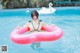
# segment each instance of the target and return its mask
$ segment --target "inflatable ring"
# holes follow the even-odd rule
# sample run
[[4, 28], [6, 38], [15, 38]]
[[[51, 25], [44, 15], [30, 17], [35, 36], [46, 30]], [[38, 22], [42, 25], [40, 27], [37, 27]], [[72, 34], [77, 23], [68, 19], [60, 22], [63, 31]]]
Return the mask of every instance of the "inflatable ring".
[[25, 27], [17, 28], [19, 29], [14, 29], [11, 33], [10, 39], [14, 42], [20, 44], [30, 44], [36, 42], [50, 41], [54, 41], [62, 37], [63, 33], [63, 30], [58, 27], [54, 25], [50, 26], [42, 26], [41, 30], [44, 30], [44, 32], [36, 32], [24, 35], [24, 33], [30, 31], [30, 28]]

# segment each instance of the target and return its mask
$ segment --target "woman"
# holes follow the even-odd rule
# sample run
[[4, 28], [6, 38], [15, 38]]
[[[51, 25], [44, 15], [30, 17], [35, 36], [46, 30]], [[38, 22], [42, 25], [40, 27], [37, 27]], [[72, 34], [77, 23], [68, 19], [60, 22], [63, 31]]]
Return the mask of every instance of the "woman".
[[41, 27], [44, 25], [46, 25], [40, 20], [38, 20], [39, 13], [35, 10], [34, 9], [31, 13], [32, 21], [27, 22], [24, 26], [29, 27], [31, 32], [37, 32], [41, 31]]
[[[27, 22], [24, 26], [30, 28], [30, 32], [32, 33], [35, 32], [39, 32], [43, 30], [41, 30], [43, 25], [46, 25], [40, 20], [38, 20], [39, 13], [35, 10], [34, 9], [31, 13], [32, 21]], [[34, 43], [30, 46], [34, 49], [40, 47], [40, 42], [35, 42], [37, 43]]]

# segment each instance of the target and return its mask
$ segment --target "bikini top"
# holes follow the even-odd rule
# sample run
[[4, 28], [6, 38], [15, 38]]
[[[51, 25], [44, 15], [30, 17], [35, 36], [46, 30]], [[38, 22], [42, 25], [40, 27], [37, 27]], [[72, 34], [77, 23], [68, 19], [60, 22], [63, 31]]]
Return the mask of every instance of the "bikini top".
[[[40, 23], [41, 22], [43, 21], [41, 20], [39, 20], [37, 29], [35, 29], [35, 28], [32, 21], [28, 21], [32, 24], [34, 31], [39, 31]], [[31, 32], [33, 32], [32, 30]]]

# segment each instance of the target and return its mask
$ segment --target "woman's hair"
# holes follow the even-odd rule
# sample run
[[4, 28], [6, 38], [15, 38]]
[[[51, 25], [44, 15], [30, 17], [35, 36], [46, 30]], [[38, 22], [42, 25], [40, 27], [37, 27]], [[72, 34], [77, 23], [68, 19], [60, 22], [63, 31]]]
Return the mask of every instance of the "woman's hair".
[[35, 10], [34, 9], [31, 13], [32, 20], [34, 15], [38, 18], [39, 14], [36, 10]]

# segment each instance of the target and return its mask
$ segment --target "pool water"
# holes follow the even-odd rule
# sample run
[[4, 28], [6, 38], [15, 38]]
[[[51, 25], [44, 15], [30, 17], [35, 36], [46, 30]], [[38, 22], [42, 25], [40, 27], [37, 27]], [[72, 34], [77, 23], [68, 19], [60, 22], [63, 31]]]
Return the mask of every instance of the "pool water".
[[[33, 48], [32, 50], [31, 44], [26, 45], [28, 44], [23, 45], [17, 44], [11, 41], [10, 38], [10, 34], [13, 29], [17, 26], [21, 26], [23, 25], [30, 20], [31, 20], [30, 14], [32, 10], [38, 10], [42, 8], [23, 9], [13, 9], [9, 10], [11, 9], [5, 10], [0, 10], [0, 46], [4, 45], [8, 46], [8, 52], [0, 52], [1, 53], [80, 53], [80, 7], [59, 7], [61, 8], [57, 7], [56, 8], [56, 12], [52, 14], [42, 15], [39, 16], [39, 20], [40, 19], [44, 22], [50, 25], [50, 24], [54, 24], [58, 26], [63, 29], [64, 33], [63, 37], [56, 41], [46, 42], [42, 42], [40, 48], [34, 50]], [[26, 12], [27, 9], [29, 12]]]

